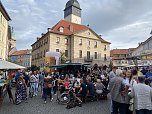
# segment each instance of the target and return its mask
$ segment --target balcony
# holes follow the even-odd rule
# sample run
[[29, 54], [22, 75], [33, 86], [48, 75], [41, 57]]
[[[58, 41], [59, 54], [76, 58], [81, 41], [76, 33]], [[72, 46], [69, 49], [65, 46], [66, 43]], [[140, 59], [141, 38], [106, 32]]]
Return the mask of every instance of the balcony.
[[94, 48], [97, 48], [97, 45], [94, 45]]
[[93, 61], [93, 57], [89, 58], [90, 57], [85, 57], [84, 60], [86, 62], [92, 62]]
[[82, 45], [82, 43], [79, 43], [79, 45]]

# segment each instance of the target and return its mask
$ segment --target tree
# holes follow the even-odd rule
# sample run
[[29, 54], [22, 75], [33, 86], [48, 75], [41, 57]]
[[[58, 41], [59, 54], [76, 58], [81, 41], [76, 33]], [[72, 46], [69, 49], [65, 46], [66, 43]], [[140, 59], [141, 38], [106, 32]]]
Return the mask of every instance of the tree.
[[32, 65], [31, 68], [30, 66], [28, 70], [35, 71], [40, 70], [40, 68], [35, 65]]
[[64, 52], [63, 51], [59, 52], [61, 53], [60, 62], [62, 64], [64, 64], [67, 60], [67, 59]]

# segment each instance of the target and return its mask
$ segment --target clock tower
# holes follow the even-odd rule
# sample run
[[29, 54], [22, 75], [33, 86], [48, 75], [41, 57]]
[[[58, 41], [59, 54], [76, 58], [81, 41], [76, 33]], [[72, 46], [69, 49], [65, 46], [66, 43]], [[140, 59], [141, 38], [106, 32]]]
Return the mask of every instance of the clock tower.
[[64, 11], [64, 19], [67, 21], [78, 24], [81, 24], [81, 10], [79, 2], [76, 0], [69, 0], [66, 4]]

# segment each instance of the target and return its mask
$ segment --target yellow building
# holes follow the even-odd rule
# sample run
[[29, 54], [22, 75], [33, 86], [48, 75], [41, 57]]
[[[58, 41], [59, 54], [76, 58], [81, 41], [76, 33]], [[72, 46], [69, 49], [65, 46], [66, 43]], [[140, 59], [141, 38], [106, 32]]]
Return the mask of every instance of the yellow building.
[[5, 9], [0, 0], [0, 59], [4, 59], [4, 60], [8, 58], [8, 28], [9, 22], [11, 19]]
[[48, 32], [44, 34], [43, 33], [39, 39], [38, 37], [36, 42], [32, 44], [32, 65], [40, 66], [42, 69], [45, 65], [45, 53], [49, 51], [63, 52], [65, 54], [66, 60], [67, 61], [74, 63], [88, 63], [92, 65], [96, 63], [100, 65], [105, 64], [109, 64], [110, 60], [110, 43], [104, 40], [101, 36], [96, 33], [90, 28], [87, 26], [81, 24], [81, 9], [79, 4], [77, 0], [69, 0], [66, 5], [64, 12], [64, 20], [59, 21], [56, 25], [51, 28], [48, 28]]

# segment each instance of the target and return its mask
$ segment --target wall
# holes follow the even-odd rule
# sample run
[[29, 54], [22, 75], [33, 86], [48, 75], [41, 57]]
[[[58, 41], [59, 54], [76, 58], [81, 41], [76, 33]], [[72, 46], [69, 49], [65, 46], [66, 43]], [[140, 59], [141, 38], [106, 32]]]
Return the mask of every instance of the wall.
[[0, 58], [4, 59], [4, 60], [8, 58], [8, 54], [7, 50], [8, 48], [7, 43], [8, 39], [7, 35], [8, 31], [8, 22], [4, 17], [0, 11]]

